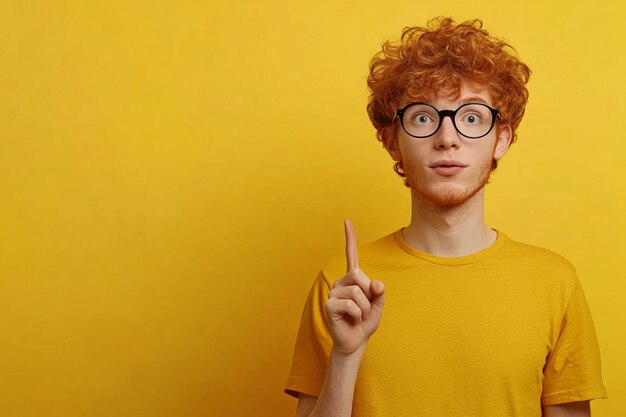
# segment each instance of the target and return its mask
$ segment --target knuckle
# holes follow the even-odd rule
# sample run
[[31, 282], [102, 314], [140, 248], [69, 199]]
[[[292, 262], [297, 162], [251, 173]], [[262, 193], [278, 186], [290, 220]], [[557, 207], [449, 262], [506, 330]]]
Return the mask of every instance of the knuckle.
[[362, 292], [361, 288], [357, 285], [354, 285], [350, 286], [350, 293], [352, 297], [358, 297]]
[[356, 303], [353, 300], [349, 299], [347, 299], [345, 304], [346, 308], [348, 311], [352, 311], [353, 313], [358, 314], [360, 313], [360, 309]]
[[326, 303], [325, 308], [326, 312], [328, 316], [333, 315], [333, 314], [338, 312], [341, 309], [339, 305], [333, 300], [328, 300], [330, 301]]

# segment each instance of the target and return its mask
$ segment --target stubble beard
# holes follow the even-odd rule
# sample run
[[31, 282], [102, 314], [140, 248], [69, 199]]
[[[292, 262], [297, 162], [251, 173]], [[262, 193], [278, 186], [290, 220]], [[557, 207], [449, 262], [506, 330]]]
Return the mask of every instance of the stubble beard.
[[427, 185], [422, 185], [415, 174], [415, 168], [407, 165], [406, 176], [411, 192], [416, 194], [421, 199], [431, 203], [435, 205], [449, 208], [462, 205], [469, 200], [481, 190], [489, 181], [492, 170], [492, 160], [487, 160], [483, 165], [481, 171], [480, 176], [474, 184], [464, 189], [454, 184], [438, 184], [434, 187]]

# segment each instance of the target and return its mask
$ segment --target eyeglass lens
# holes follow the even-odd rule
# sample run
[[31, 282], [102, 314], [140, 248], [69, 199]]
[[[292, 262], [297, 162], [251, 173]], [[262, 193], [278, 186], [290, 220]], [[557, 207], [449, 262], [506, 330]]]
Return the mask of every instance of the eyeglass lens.
[[[454, 119], [454, 124], [459, 132], [464, 136], [477, 138], [486, 135], [493, 125], [493, 114], [487, 106], [476, 103], [462, 105], [456, 112]], [[432, 106], [425, 104], [416, 104], [406, 109], [403, 116], [403, 125], [408, 134], [421, 137], [426, 137], [435, 133], [440, 126], [440, 117], [438, 111]]]

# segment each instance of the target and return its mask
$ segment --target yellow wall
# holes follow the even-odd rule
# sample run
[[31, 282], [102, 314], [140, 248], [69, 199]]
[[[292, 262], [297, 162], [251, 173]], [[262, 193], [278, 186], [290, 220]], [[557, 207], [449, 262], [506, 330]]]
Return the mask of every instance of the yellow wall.
[[0, 1], [0, 195], [0, 415], [13, 417], [180, 416], [291, 416], [296, 402], [282, 393], [304, 297], [318, 270], [329, 257], [343, 250], [342, 218], [353, 218], [360, 243], [374, 239], [408, 223], [409, 194], [392, 170], [392, 162], [376, 140], [365, 112], [367, 64], [384, 39], [397, 38], [405, 25], [422, 24], [435, 15], [450, 15], [459, 20], [481, 16], [490, 32], [510, 41], [533, 70], [530, 102], [515, 145], [501, 163], [487, 192], [487, 222], [515, 239], [550, 248], [569, 258], [578, 268], [594, 317], [603, 357], [603, 371], [610, 398], [592, 403], [595, 417], [626, 415], [626, 289], [625, 222], [626, 136], [624, 132], [626, 12], [623, 2], [510, 2], [326, 1], [314, 2], [27, 1]]

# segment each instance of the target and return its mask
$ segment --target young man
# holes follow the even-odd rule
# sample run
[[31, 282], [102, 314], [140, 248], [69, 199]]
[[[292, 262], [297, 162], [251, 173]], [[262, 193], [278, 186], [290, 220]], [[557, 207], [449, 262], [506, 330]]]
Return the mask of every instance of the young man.
[[600, 374], [600, 355], [591, 316], [574, 267], [557, 253], [510, 240], [503, 232], [484, 225], [484, 184], [513, 141], [529, 95], [525, 86], [531, 70], [509, 51], [509, 45], [488, 35], [479, 20], [457, 24], [449, 19], [437, 19], [426, 28], [406, 28], [399, 44], [386, 43], [372, 61], [368, 83], [372, 92], [367, 110], [383, 145], [395, 162], [394, 168], [411, 190], [412, 212], [410, 225], [357, 249], [352, 224], [346, 220], [346, 258], [336, 257], [321, 271], [306, 301], [294, 353], [293, 366], [284, 391], [299, 398], [297, 416], [453, 417], [468, 416], [590, 416], [589, 399], [607, 398]]

